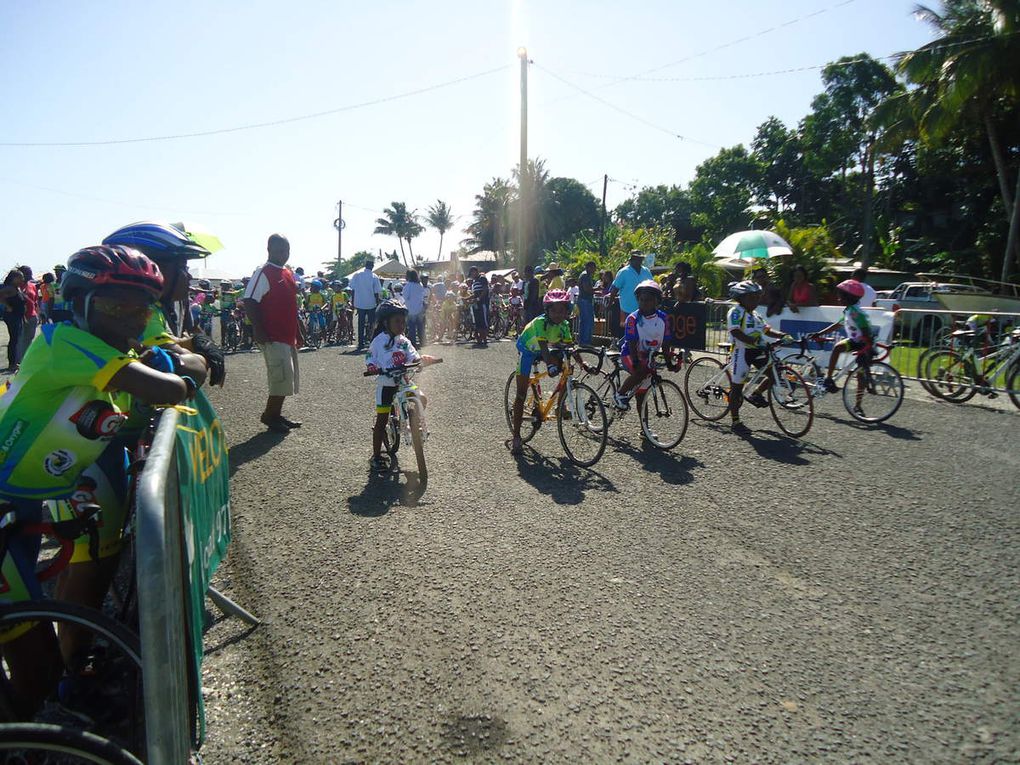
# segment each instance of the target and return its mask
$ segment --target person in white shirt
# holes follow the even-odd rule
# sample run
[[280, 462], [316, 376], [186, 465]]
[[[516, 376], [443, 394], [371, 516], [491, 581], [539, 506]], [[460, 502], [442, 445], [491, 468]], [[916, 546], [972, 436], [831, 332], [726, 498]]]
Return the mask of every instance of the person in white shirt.
[[366, 336], [371, 333], [375, 322], [375, 310], [381, 300], [382, 288], [379, 278], [373, 273], [374, 259], [367, 257], [363, 269], [352, 276], [349, 285], [353, 295], [353, 303], [358, 315], [358, 340], [357, 351], [363, 350], [366, 344]]
[[852, 274], [851, 278], [861, 283], [864, 288], [864, 294], [857, 303], [857, 307], [864, 308], [873, 307], [876, 299], [876, 291], [870, 285], [866, 283], [867, 274], [867, 270], [863, 268], [858, 268]]
[[421, 284], [417, 270], [408, 270], [406, 274], [406, 281], [403, 287], [402, 294], [403, 301], [408, 310], [407, 323], [407, 335], [412, 345], [421, 348], [424, 344], [424, 319], [426, 307], [425, 301], [427, 294], [426, 288]]

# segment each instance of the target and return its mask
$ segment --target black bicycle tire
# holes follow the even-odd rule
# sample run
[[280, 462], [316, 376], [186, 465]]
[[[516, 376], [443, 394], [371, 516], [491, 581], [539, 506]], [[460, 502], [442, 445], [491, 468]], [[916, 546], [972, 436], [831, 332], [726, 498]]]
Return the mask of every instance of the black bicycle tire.
[[[653, 447], [664, 451], [673, 449], [684, 439], [689, 425], [689, 407], [683, 392], [677, 384], [670, 380], [659, 380], [650, 387], [644, 398], [639, 416], [643, 433]], [[656, 393], [656, 389], [668, 388], [675, 388], [676, 396], [683, 408], [683, 427], [679, 437], [672, 444], [657, 443], [648, 433], [652, 430], [648, 424], [648, 412], [650, 401], [654, 401], [653, 397]]]
[[1006, 384], [1007, 394], [1014, 406], [1020, 409], [1020, 380], [1020, 363], [1014, 363], [1007, 372], [1006, 377]]
[[901, 376], [897, 370], [885, 362], [871, 362], [869, 366], [871, 371], [877, 367], [885, 369], [892, 373], [898, 383], [899, 394], [894, 407], [887, 413], [880, 417], [872, 417], [862, 416], [854, 411], [847, 401], [847, 393], [855, 373], [853, 370], [844, 384], [841, 395], [844, 406], [852, 417], [860, 422], [868, 424], [875, 424], [887, 421], [895, 414], [902, 405], [905, 394], [904, 384]]
[[[791, 375], [796, 377], [797, 383], [806, 391], [806, 405], [796, 407], [796, 411], [802, 411], [807, 406], [807, 425], [802, 429], [794, 432], [786, 427], [776, 412], [776, 404], [773, 392], [774, 384], [770, 384], [767, 389], [768, 393], [768, 400], [770, 411], [776, 424], [784, 433], [792, 438], [801, 438], [809, 432], [813, 423], [814, 413], [813, 397], [807, 384], [799, 373], [793, 368], [778, 364], [774, 371], [778, 375]], [[779, 408], [789, 411], [793, 410], [780, 404]]]
[[[617, 413], [614, 400], [618, 387], [615, 374], [610, 372], [598, 372], [578, 379], [578, 381], [592, 387], [603, 403], [606, 411], [606, 421], [607, 427], [611, 426], [615, 419]], [[593, 384], [595, 380], [599, 381]]]
[[713, 411], [712, 416], [706, 416], [698, 407], [694, 402], [694, 398], [691, 394], [690, 383], [691, 373], [700, 366], [705, 366], [714, 365], [725, 372], [729, 380], [730, 388], [732, 387], [732, 381], [724, 365], [716, 359], [708, 356], [704, 356], [691, 362], [687, 369], [684, 380], [684, 390], [691, 410], [701, 419], [708, 421], [717, 421], [723, 418], [730, 409], [729, 403], [729, 395], [727, 391], [727, 403], [725, 407], [721, 407], [717, 416]]
[[601, 434], [600, 445], [595, 457], [589, 460], [578, 460], [567, 445], [566, 439], [563, 428], [565, 422], [570, 422], [563, 415], [566, 408], [568, 392], [566, 388], [559, 397], [557, 404], [557, 429], [562, 448], [570, 461], [578, 467], [590, 468], [598, 462], [604, 454], [608, 437], [608, 422], [604, 405], [596, 392], [589, 386], [583, 383], [574, 382], [573, 385], [575, 389], [586, 389], [602, 411], [602, 419], [605, 424], [601, 431], [591, 430], [591, 432]]
[[11, 749], [45, 751], [75, 755], [96, 765], [141, 765], [141, 761], [129, 752], [111, 741], [89, 732], [63, 726], [38, 723], [0, 723], [0, 751]]
[[0, 605], [0, 630], [12, 623], [35, 621], [65, 622], [89, 628], [111, 641], [141, 669], [141, 650], [139, 637], [128, 628], [102, 613], [93, 609], [64, 601], [42, 600]]
[[922, 388], [930, 395], [934, 397], [939, 398], [926, 374], [927, 363], [928, 357], [936, 350], [932, 348], [925, 348], [919, 355], [917, 360], [916, 377]]
[[936, 397], [951, 403], [965, 403], [974, 397], [977, 393], [977, 388], [971, 375], [965, 385], [959, 385], [961, 392], [953, 394], [947, 392], [947, 389], [931, 376], [930, 370], [934, 362], [940, 357], [944, 356], [956, 359], [963, 367], [966, 374], [966, 363], [962, 355], [953, 350], [941, 350], [931, 354], [926, 364], [925, 376], [931, 383]]
[[388, 417], [385, 431], [386, 449], [387, 453], [392, 456], [397, 454], [400, 446], [401, 436], [398, 419], [395, 412], [395, 401], [391, 405], [391, 410]]

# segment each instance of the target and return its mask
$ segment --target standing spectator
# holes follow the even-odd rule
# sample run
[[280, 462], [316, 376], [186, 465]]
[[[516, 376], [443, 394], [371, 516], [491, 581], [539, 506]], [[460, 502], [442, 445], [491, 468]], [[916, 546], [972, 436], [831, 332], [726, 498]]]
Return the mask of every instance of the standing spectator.
[[767, 270], [763, 268], [758, 268], [753, 271], [753, 281], [761, 287], [760, 299], [759, 305], [766, 307], [766, 316], [772, 316], [781, 313], [783, 309], [783, 301], [782, 292], [777, 286], [772, 283]]
[[476, 345], [486, 347], [488, 330], [490, 290], [488, 282], [476, 266], [472, 266], [469, 272], [469, 276], [472, 280], [471, 288], [473, 299], [472, 311], [476, 335]]
[[38, 306], [38, 289], [34, 282], [32, 269], [28, 266], [20, 266], [19, 268], [24, 278], [22, 290], [25, 297], [25, 305], [24, 322], [18, 345], [17, 362], [19, 364], [35, 336], [39, 321]]
[[857, 303], [857, 306], [862, 308], [873, 307], [876, 299], [876, 291], [866, 282], [867, 276], [867, 269], [862, 268], [858, 268], [853, 271], [851, 278], [861, 283], [864, 289], [864, 294]]
[[374, 259], [366, 258], [363, 269], [352, 276], [349, 285], [353, 294], [353, 303], [358, 315], [358, 338], [357, 351], [363, 350], [367, 344], [368, 336], [373, 331], [375, 320], [375, 311], [382, 298], [382, 288], [380, 280], [373, 272]]
[[793, 276], [793, 281], [790, 287], [787, 304], [792, 312], [798, 312], [798, 307], [811, 307], [819, 305], [815, 287], [809, 280], [806, 268], [801, 265], [794, 267]]
[[18, 269], [13, 269], [7, 275], [0, 290], [0, 297], [4, 304], [3, 318], [7, 328], [9, 337], [7, 349], [8, 365], [7, 372], [17, 372], [18, 364], [18, 351], [23, 329], [25, 313], [26, 300], [22, 290], [24, 283], [24, 274]]
[[47, 323], [51, 320], [50, 315], [52, 311], [54, 302], [54, 296], [55, 278], [53, 273], [47, 271], [42, 278], [39, 287], [39, 297], [38, 306], [40, 321], [41, 324]]
[[543, 309], [540, 281], [536, 278], [534, 265], [525, 266], [523, 283], [524, 309], [524, 324], [525, 326], [542, 313]]
[[564, 273], [557, 262], [552, 262], [542, 276], [544, 289], [543, 294], [551, 290], [565, 290], [565, 284], [563, 276]]
[[696, 301], [700, 299], [700, 291], [696, 280], [692, 274], [691, 264], [685, 261], [680, 261], [675, 265], [673, 273], [675, 280], [673, 287], [673, 297], [678, 304], [692, 302]]
[[636, 286], [644, 280], [653, 280], [650, 270], [643, 265], [644, 255], [639, 251], [631, 251], [628, 264], [620, 269], [612, 283], [610, 293], [619, 300], [619, 309], [614, 321], [610, 322], [614, 337], [621, 337], [624, 318], [638, 309], [638, 303], [635, 291]]
[[268, 261], [254, 272], [244, 294], [245, 313], [251, 320], [255, 342], [260, 345], [267, 369], [268, 385], [268, 397], [261, 421], [271, 431], [285, 433], [302, 425], [283, 416], [282, 407], [286, 397], [297, 393], [299, 389], [298, 346], [303, 340], [297, 313], [295, 309], [298, 292], [295, 276], [285, 265], [290, 255], [289, 241], [278, 233], [268, 238]]
[[406, 275], [406, 281], [401, 292], [404, 304], [408, 311], [406, 322], [406, 330], [407, 336], [413, 346], [419, 349], [425, 345], [424, 326], [426, 306], [427, 289], [420, 281], [419, 274], [414, 270], [407, 270]]
[[591, 344], [593, 338], [594, 324], [594, 285], [593, 278], [595, 273], [596, 265], [594, 261], [587, 261], [578, 281], [578, 296], [577, 303], [579, 311], [579, 342], [583, 345]]
[[72, 320], [73, 316], [70, 302], [64, 300], [61, 281], [67, 267], [62, 264], [58, 264], [54, 266], [54, 296], [53, 305], [50, 314], [50, 319], [55, 323]]
[[598, 283], [596, 286], [596, 291], [601, 295], [608, 295], [614, 278], [612, 271], [608, 270], [604, 270], [601, 275]]

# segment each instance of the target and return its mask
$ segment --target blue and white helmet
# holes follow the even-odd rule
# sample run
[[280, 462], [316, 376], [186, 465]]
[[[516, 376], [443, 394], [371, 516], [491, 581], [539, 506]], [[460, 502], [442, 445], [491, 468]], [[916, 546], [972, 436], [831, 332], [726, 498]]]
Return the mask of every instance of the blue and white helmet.
[[103, 245], [121, 245], [135, 248], [156, 262], [170, 260], [186, 260], [204, 258], [210, 254], [209, 250], [196, 243], [180, 230], [167, 224], [157, 222], [148, 221], [130, 224], [119, 229], [103, 239]]

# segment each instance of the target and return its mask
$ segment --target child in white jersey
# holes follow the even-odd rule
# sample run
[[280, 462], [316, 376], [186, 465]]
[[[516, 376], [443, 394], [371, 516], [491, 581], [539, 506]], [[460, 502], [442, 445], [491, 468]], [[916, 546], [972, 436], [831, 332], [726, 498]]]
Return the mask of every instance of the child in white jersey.
[[[382, 446], [392, 403], [398, 387], [398, 382], [385, 373], [388, 369], [421, 362], [426, 366], [441, 360], [431, 356], [419, 354], [410, 341], [404, 334], [408, 312], [407, 308], [400, 302], [389, 300], [379, 305], [376, 312], [377, 322], [373, 337], [366, 357], [367, 373], [379, 374], [376, 391], [376, 417], [373, 430], [373, 447], [372, 468], [382, 471], [389, 467], [388, 461], [382, 455]], [[423, 407], [427, 405], [427, 398], [419, 390], [418, 395]]]
[[632, 390], [636, 393], [639, 411], [645, 394], [650, 386], [652, 369], [650, 365], [651, 357], [654, 353], [673, 343], [671, 318], [659, 308], [662, 298], [662, 287], [653, 280], [644, 280], [635, 287], [635, 295], [638, 300], [638, 310], [628, 315], [625, 322], [624, 335], [620, 343], [621, 361], [629, 374], [620, 387], [614, 401], [616, 408], [622, 410], [628, 409]]
[[837, 293], [841, 303], [845, 305], [843, 318], [816, 333], [814, 337], [825, 335], [843, 325], [848, 338], [835, 344], [831, 353], [826, 377], [823, 384], [827, 392], [837, 392], [837, 387], [833, 379], [834, 372], [840, 355], [845, 352], [870, 352], [873, 344], [874, 331], [866, 314], [857, 304], [865, 292], [863, 284], [855, 279], [849, 279], [837, 284]]
[[[755, 308], [759, 305], [762, 287], [753, 281], [747, 280], [730, 284], [729, 294], [738, 304], [727, 313], [727, 326], [733, 345], [730, 367], [732, 383], [729, 403], [733, 429], [747, 430], [740, 419], [740, 410], [744, 400], [743, 393], [744, 382], [752, 366], [760, 368], [765, 364], [764, 349], [764, 336], [781, 339], [788, 336], [784, 333], [775, 331], [760, 317], [755, 313]], [[769, 405], [762, 394], [769, 383], [767, 375], [758, 388], [746, 399], [755, 406], [762, 407]]]

